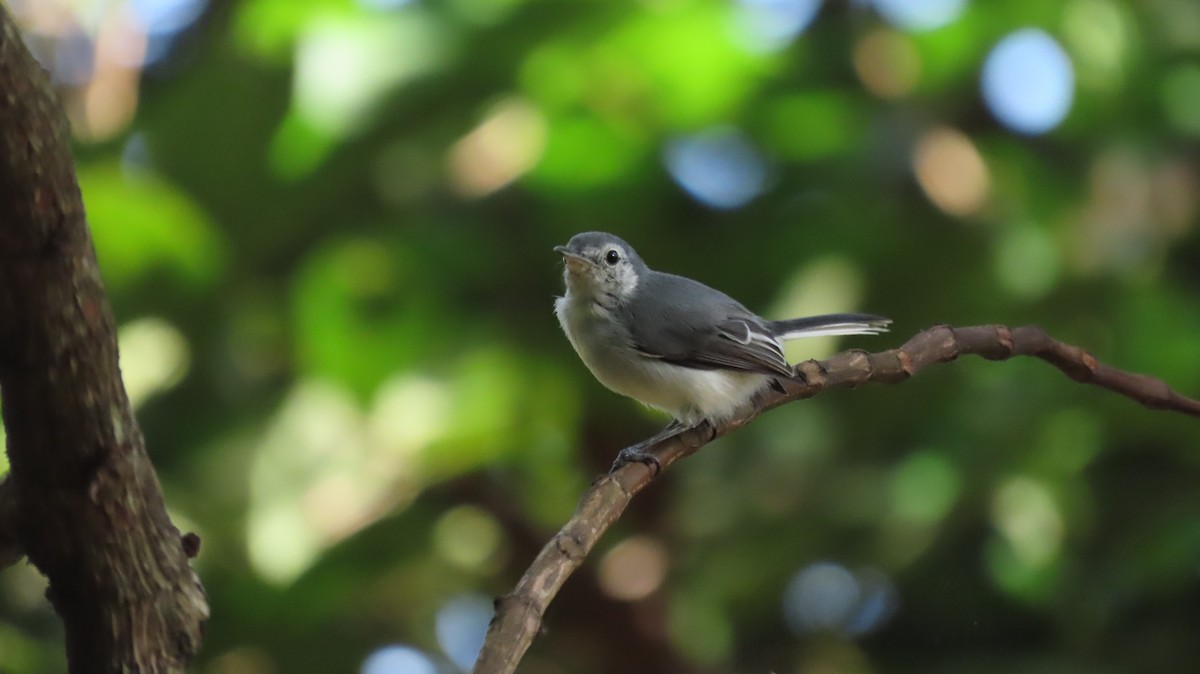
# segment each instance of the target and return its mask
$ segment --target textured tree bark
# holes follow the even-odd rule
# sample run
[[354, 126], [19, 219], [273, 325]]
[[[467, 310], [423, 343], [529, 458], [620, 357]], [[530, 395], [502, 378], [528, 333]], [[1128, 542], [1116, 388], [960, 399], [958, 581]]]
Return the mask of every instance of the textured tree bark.
[[66, 121], [46, 74], [29, 54], [7, 9], [0, 2], [0, 390], [11, 471], [0, 497], [9, 499], [0, 510], [11, 515], [10, 532], [26, 555], [50, 580], [49, 598], [64, 622], [68, 660], [71, 673], [182, 672], [200, 646], [202, 626], [209, 612], [203, 589], [189, 565], [180, 533], [168, 519], [160, 487], [126, 396], [119, 372], [114, 320], [101, 281], [70, 154]]

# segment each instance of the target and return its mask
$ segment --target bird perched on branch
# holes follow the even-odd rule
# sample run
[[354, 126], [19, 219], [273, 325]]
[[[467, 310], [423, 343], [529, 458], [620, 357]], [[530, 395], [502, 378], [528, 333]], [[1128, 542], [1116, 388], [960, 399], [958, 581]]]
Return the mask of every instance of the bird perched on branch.
[[871, 314], [840, 313], [777, 321], [761, 318], [727, 295], [692, 279], [650, 269], [627, 242], [610, 233], [590, 232], [575, 235], [565, 246], [554, 247], [563, 257], [566, 293], [555, 301], [555, 313], [572, 346], [595, 377], [608, 389], [670, 414], [675, 420], [660, 434], [621, 453], [613, 469], [634, 460], [658, 466], [656, 459], [641, 450], [667, 437], [707, 421], [715, 425], [732, 418], [750, 405], [754, 395], [780, 377], [791, 378], [795, 373], [783, 354], [782, 341], [811, 336], [885, 333], [892, 320]]

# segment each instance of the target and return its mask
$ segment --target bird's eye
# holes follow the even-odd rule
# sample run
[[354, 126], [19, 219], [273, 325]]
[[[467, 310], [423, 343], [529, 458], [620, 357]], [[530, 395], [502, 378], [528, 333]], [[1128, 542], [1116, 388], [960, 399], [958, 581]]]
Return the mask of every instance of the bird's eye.
[[609, 265], [613, 265], [617, 264], [620, 260], [620, 255], [616, 249], [610, 249], [605, 256], [605, 260]]

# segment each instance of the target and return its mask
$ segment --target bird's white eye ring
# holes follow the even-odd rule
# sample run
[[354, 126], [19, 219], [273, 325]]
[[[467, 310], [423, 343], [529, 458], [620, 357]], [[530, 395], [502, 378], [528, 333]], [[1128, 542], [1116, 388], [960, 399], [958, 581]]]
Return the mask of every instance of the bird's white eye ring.
[[613, 265], [617, 264], [620, 260], [620, 255], [616, 249], [609, 249], [605, 255], [605, 260], [609, 265]]

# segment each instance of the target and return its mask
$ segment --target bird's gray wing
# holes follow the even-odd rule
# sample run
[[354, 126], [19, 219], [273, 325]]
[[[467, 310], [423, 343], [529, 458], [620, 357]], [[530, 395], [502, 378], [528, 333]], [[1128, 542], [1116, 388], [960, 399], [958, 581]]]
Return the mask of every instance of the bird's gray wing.
[[639, 285], [637, 299], [625, 306], [634, 348], [646, 356], [697, 369], [727, 369], [786, 376], [793, 374], [779, 344], [765, 321], [728, 296], [691, 279], [652, 271]]

